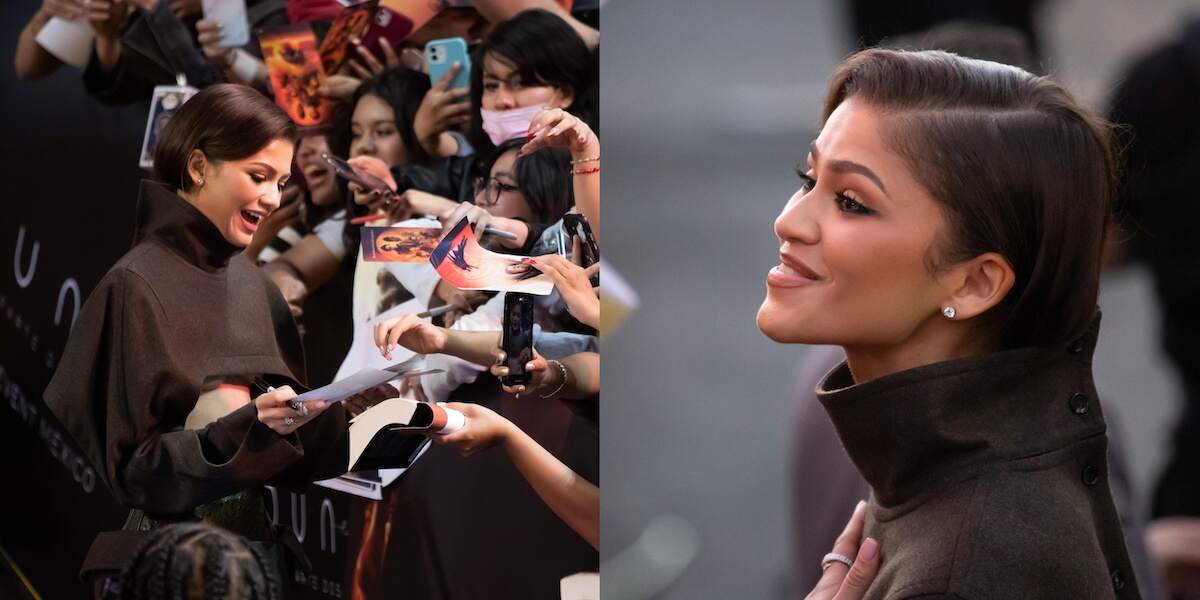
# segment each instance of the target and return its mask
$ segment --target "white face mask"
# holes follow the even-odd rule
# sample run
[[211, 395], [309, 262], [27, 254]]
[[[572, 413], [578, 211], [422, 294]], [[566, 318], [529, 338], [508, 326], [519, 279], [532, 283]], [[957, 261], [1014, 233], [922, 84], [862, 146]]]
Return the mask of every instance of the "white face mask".
[[498, 146], [511, 139], [526, 137], [533, 117], [543, 108], [539, 105], [503, 111], [491, 111], [481, 108], [482, 126], [494, 145]]

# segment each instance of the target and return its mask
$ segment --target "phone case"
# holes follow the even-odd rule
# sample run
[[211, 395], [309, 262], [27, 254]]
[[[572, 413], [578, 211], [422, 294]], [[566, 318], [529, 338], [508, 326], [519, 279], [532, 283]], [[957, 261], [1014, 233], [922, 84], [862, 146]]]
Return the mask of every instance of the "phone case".
[[426, 45], [424, 53], [431, 84], [436, 84], [452, 67], [455, 62], [460, 63], [462, 68], [451, 83], [449, 88], [467, 88], [469, 85], [471, 64], [466, 42], [462, 37], [430, 40]]
[[505, 365], [509, 370], [509, 375], [501, 378], [502, 383], [509, 386], [528, 383], [532, 378], [524, 366], [533, 358], [533, 297], [529, 294], [509, 292], [505, 294], [501, 346], [507, 356]]
[[244, 0], [202, 0], [202, 7], [205, 19], [218, 22], [222, 27], [223, 37], [220, 47], [240, 47], [250, 42], [250, 36], [246, 8]]

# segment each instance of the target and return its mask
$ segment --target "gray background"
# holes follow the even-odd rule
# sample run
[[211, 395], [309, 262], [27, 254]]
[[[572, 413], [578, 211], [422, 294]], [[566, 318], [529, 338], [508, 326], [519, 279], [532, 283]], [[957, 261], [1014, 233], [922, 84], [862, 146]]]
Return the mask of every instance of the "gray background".
[[[764, 293], [764, 276], [778, 254], [771, 223], [798, 183], [792, 169], [815, 134], [825, 82], [839, 59], [851, 50], [846, 15], [838, 2], [767, 0], [748, 3], [704, 3], [693, 0], [612, 0], [603, 6], [602, 111], [605, 257], [640, 294], [641, 306], [604, 345], [602, 513], [605, 597], [612, 597], [637, 575], [627, 564], [653, 571], [649, 560], [617, 561], [657, 515], [680, 515], [698, 532], [699, 553], [661, 598], [771, 598], [804, 596], [791, 582], [789, 506], [793, 379], [806, 348], [773, 344], [757, 331], [753, 319]], [[1156, 341], [1157, 321], [1145, 272], [1135, 268], [1109, 274], [1100, 298], [1105, 315], [1095, 374], [1111, 420], [1129, 436], [1129, 459], [1142, 500], [1161, 462], [1165, 435], [1176, 404], [1174, 376], [1163, 367]], [[1114, 81], [1133, 54], [1177, 30], [1186, 3], [1066, 0], [1045, 2], [1038, 19], [1050, 72], [1091, 105], [1102, 108]]]

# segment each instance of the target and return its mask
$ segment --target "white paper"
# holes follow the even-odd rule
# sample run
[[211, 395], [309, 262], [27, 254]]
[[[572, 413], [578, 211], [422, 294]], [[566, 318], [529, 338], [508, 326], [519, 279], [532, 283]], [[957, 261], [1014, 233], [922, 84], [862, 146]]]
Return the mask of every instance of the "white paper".
[[364, 368], [350, 377], [337, 381], [323, 387], [298, 395], [294, 400], [303, 401], [314, 401], [321, 400], [329, 403], [340, 402], [349, 397], [398, 377], [396, 373], [378, 369]]
[[600, 574], [586, 572], [574, 574], [560, 579], [560, 595], [562, 600], [600, 600]]
[[47, 51], [65, 63], [81, 69], [86, 67], [92, 51], [94, 36], [94, 32], [85, 19], [69, 21], [53, 16], [43, 27], [36, 36], [35, 41]]
[[239, 47], [249, 43], [250, 39], [246, 8], [244, 0], [202, 0], [202, 7], [205, 19], [219, 23], [222, 28], [222, 38], [219, 47]]
[[410, 299], [366, 321], [364, 325], [355, 324], [352, 344], [336, 377], [348, 375], [352, 368], [367, 368], [382, 369], [396, 362], [403, 361], [415, 356], [413, 352], [398, 344], [392, 353], [392, 360], [384, 359], [374, 341], [374, 328], [377, 323], [408, 313], [416, 314], [426, 310], [423, 303], [416, 299]]

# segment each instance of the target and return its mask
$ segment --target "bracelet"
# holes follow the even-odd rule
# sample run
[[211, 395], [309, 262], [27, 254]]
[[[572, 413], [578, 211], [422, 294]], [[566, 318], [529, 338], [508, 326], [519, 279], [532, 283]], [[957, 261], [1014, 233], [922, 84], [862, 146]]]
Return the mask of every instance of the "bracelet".
[[572, 165], [581, 164], [589, 162], [594, 162], [600, 160], [600, 156], [596, 156], [592, 157], [585, 158], [572, 160], [571, 163]]
[[561, 362], [552, 359], [547, 361], [547, 363], [557, 366], [561, 373], [562, 381], [556, 390], [545, 395], [538, 395], [543, 399], [547, 399], [561, 392], [567, 383], [567, 369]]
[[600, 170], [599, 166], [588, 169], [577, 169], [571, 171], [573, 175], [584, 175], [598, 173]]

